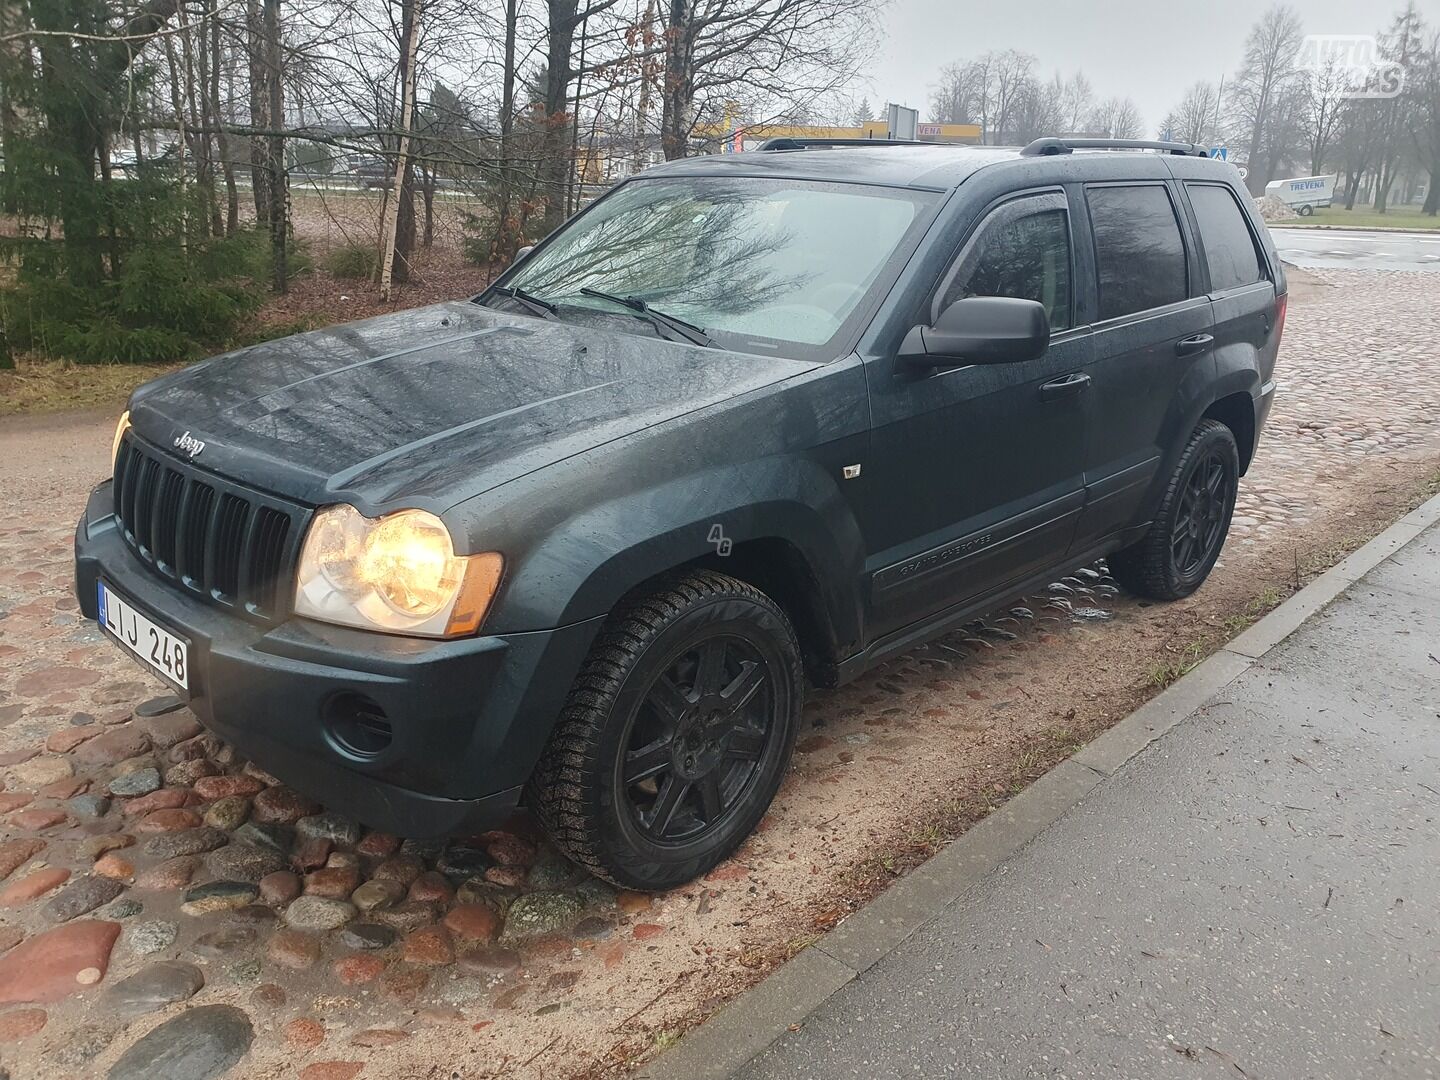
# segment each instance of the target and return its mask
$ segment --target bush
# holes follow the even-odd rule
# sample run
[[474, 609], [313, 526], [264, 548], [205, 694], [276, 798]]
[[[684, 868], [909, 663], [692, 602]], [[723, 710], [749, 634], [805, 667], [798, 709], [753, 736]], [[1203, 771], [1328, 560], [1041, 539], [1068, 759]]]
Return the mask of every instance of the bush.
[[224, 348], [230, 343], [243, 318], [260, 306], [267, 256], [266, 237], [249, 232], [192, 247], [188, 255], [175, 248], [154, 245], [133, 248], [126, 254], [115, 277], [90, 290], [77, 287], [46, 272], [42, 260], [27, 259], [16, 286], [0, 292], [0, 321], [11, 348], [85, 364], [181, 361]]
[[462, 254], [465, 261], [470, 264], [483, 267], [488, 267], [493, 259], [492, 246], [492, 238], [488, 236], [470, 235], [463, 235], [462, 240]]
[[379, 265], [378, 255], [373, 245], [348, 244], [333, 250], [324, 256], [322, 264], [327, 271], [337, 278], [346, 279], [374, 279], [378, 273]]

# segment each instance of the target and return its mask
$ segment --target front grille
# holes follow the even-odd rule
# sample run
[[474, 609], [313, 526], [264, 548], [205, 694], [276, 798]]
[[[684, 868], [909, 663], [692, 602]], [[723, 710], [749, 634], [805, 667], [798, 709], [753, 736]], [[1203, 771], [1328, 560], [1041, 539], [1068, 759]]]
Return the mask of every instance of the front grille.
[[229, 606], [257, 619], [274, 622], [288, 614], [294, 565], [306, 513], [303, 508], [230, 482], [181, 462], [127, 433], [116, 456], [113, 490], [115, 512], [128, 545], [153, 571], [214, 603]]

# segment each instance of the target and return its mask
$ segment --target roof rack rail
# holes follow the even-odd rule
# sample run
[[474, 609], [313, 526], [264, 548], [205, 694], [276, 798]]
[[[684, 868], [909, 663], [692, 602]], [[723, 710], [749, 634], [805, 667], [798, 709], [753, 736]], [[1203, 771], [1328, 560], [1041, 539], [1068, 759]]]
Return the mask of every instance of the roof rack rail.
[[1044, 137], [1030, 142], [1020, 152], [1022, 156], [1046, 156], [1068, 154], [1077, 149], [1115, 149], [1119, 150], [1138, 149], [1163, 151], [1174, 155], [1208, 157], [1208, 151], [1203, 147], [1191, 143], [1129, 139]]
[[937, 145], [911, 140], [868, 138], [816, 138], [783, 136], [766, 139], [757, 149], [763, 151], [803, 150], [801, 149], [859, 146], [914, 146]]

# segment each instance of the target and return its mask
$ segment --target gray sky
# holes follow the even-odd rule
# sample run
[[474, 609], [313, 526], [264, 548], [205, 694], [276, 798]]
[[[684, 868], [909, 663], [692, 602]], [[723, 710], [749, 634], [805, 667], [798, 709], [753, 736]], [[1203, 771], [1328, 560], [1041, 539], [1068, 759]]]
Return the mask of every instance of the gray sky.
[[[888, 37], [870, 76], [869, 99], [877, 111], [884, 102], [893, 101], [920, 109], [922, 120], [928, 119], [928, 94], [944, 64], [995, 49], [1017, 48], [1037, 56], [1042, 73], [1084, 71], [1099, 98], [1129, 95], [1140, 109], [1149, 135], [1192, 82], [1229, 76], [1238, 68], [1246, 34], [1268, 4], [1254, 0], [1192, 0], [1182, 3], [1157, 3], [1152, 0], [986, 0], [893, 0], [886, 17]], [[1382, 28], [1404, 1], [1305, 0], [1297, 5], [1307, 33], [1370, 34]], [[1440, 0], [1417, 0], [1418, 8], [1432, 26], [1440, 21]]]

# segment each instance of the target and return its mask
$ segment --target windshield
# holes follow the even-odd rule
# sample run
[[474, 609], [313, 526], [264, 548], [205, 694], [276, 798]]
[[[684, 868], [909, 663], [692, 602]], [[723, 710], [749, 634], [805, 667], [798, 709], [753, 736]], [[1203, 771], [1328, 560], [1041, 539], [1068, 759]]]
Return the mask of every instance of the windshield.
[[583, 293], [586, 288], [643, 300], [660, 311], [700, 327], [729, 347], [814, 359], [837, 338], [933, 197], [928, 193], [853, 185], [769, 179], [693, 177], [631, 181], [563, 228], [505, 283], [564, 307], [624, 314], [615, 303]]

